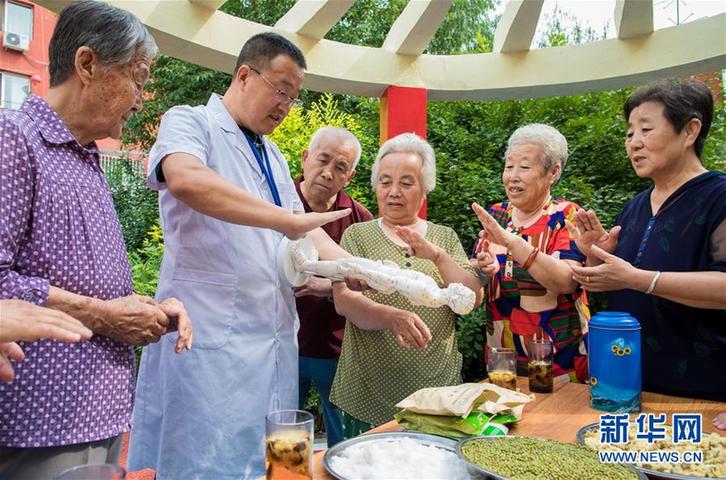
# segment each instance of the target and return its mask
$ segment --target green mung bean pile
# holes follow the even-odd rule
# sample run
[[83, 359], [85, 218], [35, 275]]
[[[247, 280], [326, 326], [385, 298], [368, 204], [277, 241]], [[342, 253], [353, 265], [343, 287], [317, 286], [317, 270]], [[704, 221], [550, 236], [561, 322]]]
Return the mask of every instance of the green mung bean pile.
[[506, 437], [508, 438], [473, 440], [462, 446], [461, 451], [464, 458], [477, 465], [498, 475], [515, 480], [540, 480], [544, 479], [559, 480], [592, 479], [605, 478], [612, 480], [639, 478], [637, 473], [622, 465], [600, 463], [597, 453], [585, 447], [551, 440], [542, 440], [519, 437]]

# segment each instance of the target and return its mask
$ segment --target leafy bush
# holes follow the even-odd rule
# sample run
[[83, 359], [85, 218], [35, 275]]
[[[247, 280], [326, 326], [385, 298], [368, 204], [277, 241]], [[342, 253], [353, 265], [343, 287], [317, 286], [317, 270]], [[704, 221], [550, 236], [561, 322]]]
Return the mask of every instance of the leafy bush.
[[144, 238], [151, 226], [158, 222], [159, 215], [157, 200], [157, 192], [149, 189], [143, 176], [139, 174], [136, 168], [128, 158], [121, 158], [106, 169], [105, 174], [109, 184], [114, 204], [120, 223], [126, 245], [127, 251], [131, 252], [143, 246]]
[[[143, 239], [141, 248], [129, 251], [128, 255], [131, 267], [132, 279], [133, 287], [135, 292], [141, 295], [145, 295], [153, 298], [156, 293], [160, 268], [164, 250], [163, 239], [163, 233], [157, 221], [148, 231]], [[137, 370], [139, 365], [142, 352], [142, 347], [138, 346], [135, 349], [136, 364]]]
[[158, 282], [158, 277], [164, 250], [163, 239], [163, 233], [158, 223], [157, 223], [150, 228], [145, 237], [141, 248], [129, 252], [129, 259], [131, 266], [133, 286], [136, 293], [153, 297], [156, 293]]
[[314, 431], [317, 433], [325, 432], [325, 427], [323, 409], [322, 400], [319, 392], [314, 382], [311, 382], [310, 388], [307, 394], [305, 404], [303, 409], [314, 415]]
[[339, 103], [332, 94], [324, 94], [306, 109], [292, 109], [281, 125], [268, 137], [278, 146], [288, 162], [293, 179], [301, 173], [301, 165], [300, 161], [302, 152], [306, 149], [314, 133], [320, 128], [326, 126], [334, 126], [346, 128], [354, 134], [360, 137], [361, 129], [358, 122], [354, 116], [345, 112], [339, 107]]
[[474, 382], [484, 378], [486, 375], [486, 368], [484, 356], [484, 352], [486, 323], [486, 310], [483, 306], [474, 310], [468, 315], [457, 317], [457, 322], [456, 331], [459, 350], [462, 354], [463, 358], [462, 371], [462, 378], [463, 382]]

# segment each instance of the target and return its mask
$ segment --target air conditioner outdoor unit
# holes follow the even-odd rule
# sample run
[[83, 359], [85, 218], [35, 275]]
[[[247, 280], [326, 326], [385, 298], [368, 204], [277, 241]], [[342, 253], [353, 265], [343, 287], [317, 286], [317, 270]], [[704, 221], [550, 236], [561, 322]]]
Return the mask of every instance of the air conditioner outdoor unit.
[[23, 51], [28, 50], [29, 46], [29, 36], [12, 32], [5, 31], [3, 38], [3, 47], [16, 50]]

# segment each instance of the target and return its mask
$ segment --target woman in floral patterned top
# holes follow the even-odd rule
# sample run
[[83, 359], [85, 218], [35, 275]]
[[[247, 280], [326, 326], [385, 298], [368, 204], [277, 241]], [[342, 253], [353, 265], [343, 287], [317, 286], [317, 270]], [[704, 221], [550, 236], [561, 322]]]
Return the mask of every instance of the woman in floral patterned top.
[[527, 347], [536, 335], [546, 334], [554, 345], [553, 375], [568, 376], [571, 381], [585, 381], [587, 377], [587, 359], [583, 336], [586, 332], [589, 315], [585, 293], [573, 279], [571, 265], [581, 265], [585, 258], [579, 251], [565, 224], [579, 208], [575, 203], [550, 196], [550, 188], [561, 176], [567, 157], [567, 141], [554, 127], [540, 124], [531, 124], [517, 129], [509, 139], [502, 181], [509, 201], [493, 205], [488, 211], [474, 203], [473, 207], [484, 229], [477, 251], [477, 266], [490, 278], [487, 305], [487, 342], [489, 347], [507, 347], [516, 349], [518, 374], [527, 375]]

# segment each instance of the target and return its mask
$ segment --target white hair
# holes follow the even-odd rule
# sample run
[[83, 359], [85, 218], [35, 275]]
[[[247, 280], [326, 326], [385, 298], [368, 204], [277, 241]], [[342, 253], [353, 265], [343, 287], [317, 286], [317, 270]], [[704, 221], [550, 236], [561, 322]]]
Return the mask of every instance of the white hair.
[[543, 151], [543, 155], [541, 161], [546, 172], [550, 171], [553, 165], [557, 164], [561, 167], [557, 181], [562, 174], [568, 157], [568, 147], [566, 138], [555, 128], [546, 124], [534, 123], [519, 128], [509, 137], [505, 158], [508, 158], [510, 152], [513, 147], [529, 144], [533, 144], [541, 147]]
[[379, 167], [381, 159], [387, 155], [393, 153], [412, 153], [418, 155], [422, 162], [422, 182], [426, 193], [432, 192], [436, 185], [436, 161], [435, 154], [429, 143], [414, 133], [403, 133], [386, 141], [380, 148], [371, 170], [371, 184], [374, 189], [376, 188]]
[[334, 136], [343, 141], [343, 142], [348, 141], [353, 142], [355, 153], [352, 169], [355, 169], [360, 159], [362, 148], [359, 140], [354, 134], [345, 128], [334, 126], [325, 126], [318, 129], [313, 135], [308, 146], [308, 150], [312, 151], [314, 147], [324, 136], [329, 135]]

